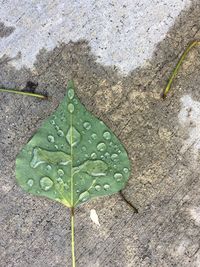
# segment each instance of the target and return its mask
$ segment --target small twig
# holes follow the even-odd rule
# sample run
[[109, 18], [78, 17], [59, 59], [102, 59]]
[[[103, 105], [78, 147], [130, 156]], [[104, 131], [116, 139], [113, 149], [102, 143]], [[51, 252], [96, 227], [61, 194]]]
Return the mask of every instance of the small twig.
[[48, 97], [44, 95], [35, 93], [27, 92], [19, 91], [10, 89], [6, 89], [0, 88], [0, 92], [13, 93], [27, 96], [36, 97], [41, 99], [44, 100], [48, 99]]
[[129, 201], [127, 200], [122, 191], [119, 191], [120, 194], [123, 200], [133, 209], [135, 213], [138, 213], [138, 209]]
[[199, 45], [200, 45], [200, 41], [192, 41], [187, 47], [183, 53], [182, 54], [177, 64], [170, 77], [166, 87], [163, 92], [161, 96], [162, 96], [163, 99], [165, 99], [171, 87], [171, 85], [179, 70], [181, 65], [182, 65], [183, 62], [189, 52], [194, 46]]

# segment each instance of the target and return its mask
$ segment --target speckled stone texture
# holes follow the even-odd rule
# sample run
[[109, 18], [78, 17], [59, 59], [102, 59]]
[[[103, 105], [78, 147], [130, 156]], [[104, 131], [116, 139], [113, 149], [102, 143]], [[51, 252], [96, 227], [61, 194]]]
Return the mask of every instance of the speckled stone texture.
[[[19, 69], [12, 65], [13, 60], [5, 55], [0, 61], [0, 81], [2, 85], [24, 89], [28, 80], [38, 84], [36, 92], [46, 92], [52, 97], [52, 101], [41, 101], [37, 99], [0, 93], [0, 227], [0, 267], [71, 267], [70, 227], [69, 210], [58, 204], [42, 198], [38, 198], [23, 192], [15, 183], [15, 159], [18, 152], [29, 139], [45, 118], [53, 112], [65, 94], [67, 81], [73, 77], [77, 88], [76, 92], [81, 101], [88, 109], [105, 122], [120, 139], [128, 151], [132, 167], [132, 173], [127, 186], [123, 192], [127, 199], [139, 209], [136, 215], [119, 194], [94, 200], [76, 209], [76, 254], [78, 267], [138, 267], [169, 267], [173, 266], [184, 267], [200, 265], [199, 241], [200, 237], [200, 204], [199, 134], [200, 96], [199, 92], [200, 78], [200, 48], [194, 48], [185, 61], [169, 95], [165, 101], [161, 100], [160, 95], [177, 60], [179, 55], [191, 40], [200, 38], [200, 4], [194, 1], [190, 8], [183, 10], [164, 38], [157, 46], [152, 57], [147, 64], [130, 72], [128, 75], [120, 74], [113, 66], [109, 67], [99, 63], [88, 41], [84, 40], [77, 42], [61, 43], [52, 50], [41, 49], [34, 63], [34, 68], [23, 67]], [[95, 209], [98, 215], [100, 227], [90, 220], [90, 209]], [[11, 26], [4, 21], [5, 27]]]

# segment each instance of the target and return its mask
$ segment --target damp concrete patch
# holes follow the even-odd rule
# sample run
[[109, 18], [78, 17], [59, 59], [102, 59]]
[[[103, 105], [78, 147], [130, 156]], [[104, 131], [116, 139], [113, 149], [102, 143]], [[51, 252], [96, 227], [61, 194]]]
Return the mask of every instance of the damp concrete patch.
[[84, 40], [88, 41], [93, 54], [97, 57], [98, 62], [107, 66], [115, 66], [121, 71], [126, 74], [132, 70], [143, 65], [152, 55], [156, 46], [165, 36], [170, 27], [172, 26], [176, 18], [182, 10], [188, 7], [191, 2], [190, 0], [163, 0], [159, 1], [153, 0], [144, 0], [108, 1], [104, 0], [99, 2], [93, 1], [46, 1], [48, 0], [40, 1], [28, 2], [24, 0], [17, 0], [13, 1], [3, 1], [1, 5], [0, 14], [1, 20], [6, 22], [16, 28], [15, 32], [0, 42], [0, 56], [6, 55], [14, 59], [20, 51], [21, 55], [20, 59], [15, 60], [11, 63], [19, 69], [23, 66], [32, 67], [37, 55], [41, 48], [46, 48], [48, 51], [54, 48], [61, 42], [66, 42]]
[[0, 38], [7, 37], [12, 34], [15, 29], [16, 28], [11, 26], [7, 26], [2, 22], [0, 20]]

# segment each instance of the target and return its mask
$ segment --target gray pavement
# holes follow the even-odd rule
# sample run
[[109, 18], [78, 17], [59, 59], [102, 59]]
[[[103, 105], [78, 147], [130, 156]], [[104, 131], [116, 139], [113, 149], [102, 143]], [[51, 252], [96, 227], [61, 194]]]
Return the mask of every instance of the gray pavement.
[[[187, 58], [173, 86], [172, 91], [164, 102], [160, 98], [160, 93], [166, 84], [168, 77], [176, 63], [179, 55], [191, 40], [200, 38], [200, 4], [196, 1], [147, 1], [127, 1], [124, 12], [127, 23], [118, 35], [113, 29], [119, 21], [120, 3], [116, 1], [102, 3], [75, 1], [73, 5], [56, 1], [47, 3], [47, 1], [1, 1], [0, 46], [0, 83], [5, 86], [25, 88], [28, 80], [39, 84], [36, 92], [48, 92], [52, 97], [52, 101], [40, 101], [36, 99], [0, 93], [0, 192], [0, 267], [58, 267], [71, 266], [69, 210], [56, 203], [24, 193], [15, 183], [15, 159], [18, 152], [29, 139], [45, 118], [52, 113], [65, 94], [67, 81], [73, 78], [77, 88], [76, 93], [87, 108], [106, 123], [122, 141], [130, 157], [132, 168], [132, 173], [126, 188], [123, 192], [127, 199], [139, 209], [138, 215], [126, 204], [119, 194], [94, 200], [76, 209], [76, 244], [77, 266], [108, 267], [161, 266], [200, 267], [200, 208], [199, 204], [200, 196], [199, 164], [200, 96], [199, 92], [200, 78], [200, 48], [193, 49]], [[99, 217], [100, 227], [90, 219], [90, 209], [95, 209]], [[58, 21], [63, 9], [68, 18]], [[153, 31], [159, 25], [157, 35], [147, 31], [148, 27]], [[154, 12], [161, 14], [153, 19]], [[141, 40], [132, 42], [138, 35]], [[144, 29], [140, 27], [145, 18]], [[125, 34], [125, 30], [129, 30], [130, 36]], [[107, 20], [111, 14], [112, 23]], [[134, 17], [138, 17], [138, 27]], [[137, 50], [139, 41], [141, 51]], [[29, 28], [32, 22], [36, 24]]]

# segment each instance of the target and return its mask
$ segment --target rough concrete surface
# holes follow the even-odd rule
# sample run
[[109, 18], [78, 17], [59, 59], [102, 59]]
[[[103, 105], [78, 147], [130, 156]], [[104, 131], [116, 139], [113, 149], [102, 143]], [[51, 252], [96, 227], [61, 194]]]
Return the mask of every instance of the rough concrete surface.
[[[18, 152], [44, 120], [55, 109], [65, 93], [67, 81], [72, 78], [75, 82], [77, 95], [88, 109], [103, 120], [111, 128], [124, 144], [130, 157], [133, 172], [126, 187], [123, 192], [127, 199], [140, 210], [136, 215], [119, 194], [94, 200], [76, 209], [76, 246], [77, 266], [112, 267], [156, 266], [160, 267], [177, 266], [200, 266], [200, 179], [199, 155], [200, 141], [200, 97], [199, 93], [200, 77], [200, 48], [193, 49], [185, 61], [169, 95], [165, 101], [160, 100], [160, 94], [166, 83], [170, 73], [177, 61], [179, 55], [191, 40], [200, 38], [200, 4], [196, 1], [191, 1], [191, 5], [178, 8], [180, 13], [163, 38], [158, 38], [159, 43], [155, 46], [152, 55], [145, 64], [143, 60], [130, 66], [131, 71], [126, 75], [115, 68], [111, 58], [109, 62], [99, 62], [89, 39], [76, 40], [56, 44], [52, 50], [44, 44], [38, 53], [33, 66], [16, 67], [16, 61], [26, 57], [24, 46], [27, 46], [26, 36], [22, 36], [24, 42], [17, 40], [20, 44], [18, 58], [13, 58], [14, 54], [4, 53], [0, 60], [0, 85], [24, 89], [28, 81], [38, 83], [37, 92], [46, 92], [52, 96], [52, 101], [42, 101], [32, 98], [0, 93], [0, 227], [0, 267], [58, 267], [71, 266], [69, 210], [56, 203], [24, 193], [15, 183], [15, 159]], [[17, 29], [17, 25], [8, 23], [9, 19], [4, 18], [0, 27], [1, 42], [12, 36]], [[98, 215], [100, 226], [95, 224], [90, 218], [90, 209], [95, 209]], [[9, 49], [15, 51], [15, 38], [10, 39]], [[170, 9], [169, 1], [151, 1], [166, 3], [166, 9]], [[17, 20], [19, 14], [12, 14]], [[5, 5], [8, 1], [0, 1]], [[127, 66], [127, 61], [121, 67]]]

